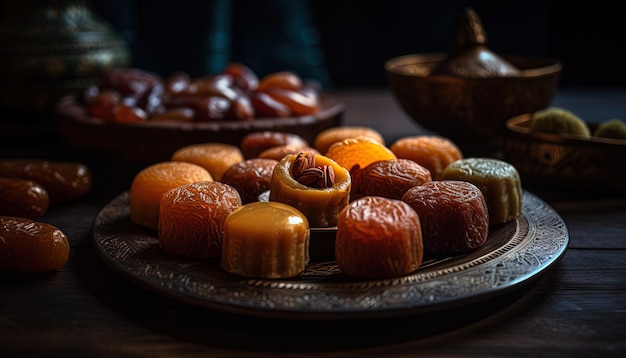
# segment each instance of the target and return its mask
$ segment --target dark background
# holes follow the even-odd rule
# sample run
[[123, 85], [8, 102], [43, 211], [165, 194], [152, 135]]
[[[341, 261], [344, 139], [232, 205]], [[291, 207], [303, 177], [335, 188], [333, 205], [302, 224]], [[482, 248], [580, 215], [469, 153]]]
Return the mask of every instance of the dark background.
[[550, 57], [559, 59], [563, 63], [562, 86], [626, 85], [626, 23], [618, 2], [600, 1], [460, 1], [451, 0], [433, 1], [388, 0], [384, 1], [332, 0], [218, 0], [202, 1], [92, 0], [93, 9], [123, 34], [130, 45], [134, 66], [166, 76], [176, 71], [184, 71], [196, 76], [217, 72], [229, 62], [238, 61], [245, 63], [260, 75], [284, 69], [294, 70], [304, 77], [315, 78], [328, 88], [386, 86], [384, 62], [393, 57], [413, 53], [450, 51], [458, 17], [470, 5], [480, 16], [488, 36], [488, 45], [495, 53]]

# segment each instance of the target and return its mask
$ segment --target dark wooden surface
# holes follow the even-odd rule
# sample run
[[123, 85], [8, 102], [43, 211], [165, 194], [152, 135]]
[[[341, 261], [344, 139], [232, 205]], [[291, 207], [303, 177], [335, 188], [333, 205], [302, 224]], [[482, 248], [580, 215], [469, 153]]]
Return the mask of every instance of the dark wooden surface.
[[[515, 356], [524, 357], [622, 357], [626, 352], [626, 195], [601, 196], [588, 193], [532, 188], [532, 192], [549, 203], [565, 219], [570, 235], [570, 245], [564, 256], [536, 280], [513, 291], [484, 302], [469, 304], [453, 310], [410, 316], [360, 321], [305, 321], [248, 317], [195, 308], [155, 294], [133, 284], [111, 270], [97, 255], [92, 246], [91, 225], [95, 216], [108, 201], [129, 187], [131, 168], [91, 157], [54, 140], [6, 137], [2, 144], [3, 157], [40, 156], [75, 159], [96, 165], [94, 190], [81, 201], [52, 207], [41, 220], [55, 225], [65, 232], [71, 242], [71, 256], [67, 265], [53, 273], [24, 274], [0, 270], [0, 357], [96, 357], [287, 356], [304, 355], [320, 357], [402, 356], [489, 357]], [[380, 130], [388, 141], [407, 135], [420, 133], [422, 129], [410, 122], [385, 90], [359, 90], [336, 93], [347, 105], [345, 123], [368, 125]], [[570, 108], [585, 118], [611, 116], [626, 117], [626, 89], [564, 89], [559, 92], [553, 104]]]

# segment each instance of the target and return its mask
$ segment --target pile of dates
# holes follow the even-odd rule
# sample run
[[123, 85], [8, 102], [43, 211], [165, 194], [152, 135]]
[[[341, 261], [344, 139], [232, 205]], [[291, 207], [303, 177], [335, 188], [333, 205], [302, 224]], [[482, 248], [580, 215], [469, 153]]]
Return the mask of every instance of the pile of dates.
[[303, 80], [300, 76], [290, 71], [283, 71], [271, 73], [261, 78], [246, 65], [239, 63], [230, 63], [220, 72], [209, 76], [194, 78], [183, 72], [177, 72], [164, 79], [156, 74], [136, 68], [116, 68], [104, 74], [99, 84], [86, 89], [81, 99], [90, 116], [103, 118], [107, 121], [121, 123], [168, 120], [193, 121], [251, 120], [262, 117], [282, 117], [312, 115], [318, 113], [320, 106], [320, 87], [316, 82]]

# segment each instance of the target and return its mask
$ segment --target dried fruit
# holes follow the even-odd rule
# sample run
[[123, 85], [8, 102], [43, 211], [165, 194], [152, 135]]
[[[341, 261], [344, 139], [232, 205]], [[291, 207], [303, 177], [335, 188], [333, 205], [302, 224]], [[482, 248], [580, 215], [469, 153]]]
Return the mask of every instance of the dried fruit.
[[463, 158], [463, 154], [454, 142], [444, 137], [425, 135], [404, 137], [397, 140], [390, 146], [390, 150], [399, 158], [411, 160], [427, 168], [431, 172], [432, 180], [438, 180], [444, 168], [451, 163], [455, 161]]
[[384, 145], [372, 138], [363, 136], [359, 136], [354, 138], [349, 138], [331, 145], [325, 156], [333, 160], [350, 172], [356, 166], [363, 168], [372, 163], [377, 161], [384, 160], [396, 159], [396, 155]]
[[80, 163], [73, 162], [51, 161], [40, 159], [5, 159], [0, 161], [0, 177], [17, 178], [31, 180], [39, 184], [45, 188], [50, 198], [50, 203], [62, 203], [72, 201], [82, 197], [91, 190], [93, 180], [91, 171], [88, 167]]
[[394, 159], [375, 162], [360, 170], [355, 171], [352, 175], [358, 177], [354, 182], [359, 183], [352, 186], [353, 194], [364, 196], [380, 196], [392, 199], [400, 200], [406, 191], [413, 187], [432, 180], [431, 174], [429, 170], [413, 161], [406, 159]]
[[359, 136], [363, 136], [372, 138], [384, 145], [385, 141], [381, 133], [374, 129], [369, 127], [359, 126], [339, 126], [329, 128], [317, 134], [313, 143], [313, 147], [323, 154], [327, 152], [329, 147], [333, 144], [350, 138], [354, 138]]
[[309, 146], [308, 141], [297, 134], [277, 131], [261, 131], [250, 133], [243, 137], [241, 141], [240, 148], [246, 159], [255, 158], [259, 156], [264, 151], [270, 148], [283, 145], [289, 145], [301, 147]]
[[[351, 184], [351, 178], [349, 172], [331, 159], [321, 155], [316, 154], [314, 158], [315, 168], [308, 168], [313, 170], [320, 175], [334, 175], [332, 185], [324, 187], [311, 187], [301, 183], [292, 175], [297, 155], [292, 154], [285, 157], [275, 166], [271, 180], [269, 200], [281, 202], [293, 206], [303, 213], [307, 218], [311, 227], [326, 227], [335, 226], [337, 222], [337, 217], [342, 208], [349, 203]], [[325, 167], [332, 167], [333, 174], [327, 174]]]
[[428, 182], [410, 189], [404, 194], [402, 200], [411, 206], [418, 214], [421, 221], [424, 249], [427, 252], [438, 254], [458, 254], [481, 247], [487, 240], [489, 228], [489, 216], [487, 206], [483, 195], [480, 189], [470, 182], [447, 180], [441, 180]]
[[459, 180], [469, 182], [477, 186], [482, 192], [488, 208], [490, 225], [498, 224], [510, 221], [516, 218], [521, 214], [522, 208], [522, 195], [521, 180], [517, 171], [513, 165], [507, 162], [493, 158], [477, 158], [467, 158], [456, 161], [445, 168], [441, 176], [441, 180]]
[[378, 279], [395, 277], [411, 273], [421, 265], [424, 253], [420, 217], [409, 205], [399, 200], [390, 199], [381, 197], [368, 196], [353, 201], [341, 211], [338, 221], [335, 245], [335, 259], [340, 270], [347, 275], [362, 279]]
[[179, 149], [172, 154], [171, 161], [182, 161], [187, 162], [201, 166], [209, 171], [214, 180], [220, 180], [224, 172], [231, 166], [244, 160], [243, 154], [239, 148], [233, 145], [221, 143], [200, 143], [186, 146]]
[[47, 211], [50, 201], [48, 193], [43, 186], [30, 180], [10, 178], [4, 178], [0, 177], [0, 215], [5, 216], [10, 216], [23, 217], [34, 220], [41, 216]]
[[206, 181], [212, 181], [213, 179], [209, 172], [205, 169], [195, 164], [183, 162], [168, 161], [154, 164], [142, 169], [134, 178], [131, 185], [129, 197], [129, 214], [132, 221], [137, 224], [153, 229], [157, 229], [159, 217], [160, 203], [162, 195], [166, 192], [181, 185], [197, 182]]
[[33, 221], [29, 219], [21, 217], [0, 216], [0, 262], [0, 267], [23, 272], [40, 272], [57, 270], [67, 263], [70, 253], [70, 245], [67, 236], [58, 228], [46, 223]]
[[229, 185], [218, 182], [205, 181], [182, 185], [172, 189], [163, 194], [160, 204], [158, 227], [158, 237], [161, 248], [167, 252], [180, 257], [195, 258], [205, 258], [220, 257], [222, 248], [223, 224], [229, 214], [242, 205], [241, 199], [238, 192]]
[[304, 146], [288, 145], [279, 145], [265, 150], [258, 155], [259, 158], [272, 159], [279, 161], [287, 155], [292, 154], [297, 154], [301, 152], [311, 152], [315, 154], [321, 154], [317, 150], [311, 147]]
[[260, 194], [270, 189], [272, 175], [274, 168], [278, 161], [272, 159], [252, 158], [235, 164], [228, 168], [224, 173], [221, 179], [222, 182], [235, 188], [239, 193], [244, 204], [257, 201]]

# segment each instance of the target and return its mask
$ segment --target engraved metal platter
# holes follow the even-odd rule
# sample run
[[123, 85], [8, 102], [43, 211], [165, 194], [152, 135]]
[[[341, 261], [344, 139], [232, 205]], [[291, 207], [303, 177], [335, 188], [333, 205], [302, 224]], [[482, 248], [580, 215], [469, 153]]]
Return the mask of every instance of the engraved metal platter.
[[[487, 241], [484, 246], [471, 252], [455, 256], [435, 257], [425, 256], [423, 265], [413, 273], [397, 278], [366, 281], [354, 279], [342, 274], [332, 258], [311, 256], [311, 261], [303, 273], [297, 277], [289, 279], [250, 279], [228, 273], [220, 265], [219, 259], [198, 260], [182, 259], [168, 254], [159, 247], [156, 231], [141, 227], [130, 221], [128, 204], [129, 194], [125, 192], [107, 204], [97, 216], [93, 225], [94, 245], [100, 257], [113, 269], [136, 284], [169, 298], [200, 307], [245, 315], [278, 318], [319, 319], [353, 319], [387, 317], [420, 313], [460, 306], [499, 295], [534, 281], [564, 254], [569, 243], [568, 230], [562, 218], [547, 204], [531, 193], [524, 191], [522, 213], [516, 220], [491, 227]], [[315, 245], [313, 235], [310, 246]]]

